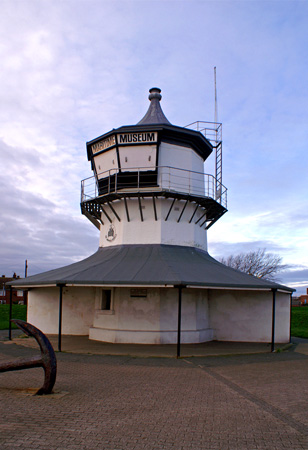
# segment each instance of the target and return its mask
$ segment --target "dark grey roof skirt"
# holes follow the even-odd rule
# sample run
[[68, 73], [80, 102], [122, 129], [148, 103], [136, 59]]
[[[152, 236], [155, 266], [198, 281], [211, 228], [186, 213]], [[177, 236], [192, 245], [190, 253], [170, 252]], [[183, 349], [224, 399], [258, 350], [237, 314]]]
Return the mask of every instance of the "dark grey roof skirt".
[[160, 101], [162, 97], [160, 93], [162, 91], [158, 88], [153, 88], [149, 90], [150, 94], [148, 98], [151, 102], [147, 112], [143, 118], [136, 124], [138, 125], [161, 124], [167, 124], [172, 125], [165, 116], [162, 110], [160, 105]]
[[196, 248], [182, 246], [158, 245], [127, 245], [99, 248], [97, 252], [89, 257], [79, 262], [60, 268], [22, 279], [12, 281], [9, 285], [20, 287], [64, 284], [71, 285], [100, 285], [119, 286], [123, 285], [154, 286], [172, 286], [176, 285], [238, 289], [280, 289], [290, 292], [294, 292], [291, 288], [251, 276], [230, 268], [217, 261], [206, 252]]

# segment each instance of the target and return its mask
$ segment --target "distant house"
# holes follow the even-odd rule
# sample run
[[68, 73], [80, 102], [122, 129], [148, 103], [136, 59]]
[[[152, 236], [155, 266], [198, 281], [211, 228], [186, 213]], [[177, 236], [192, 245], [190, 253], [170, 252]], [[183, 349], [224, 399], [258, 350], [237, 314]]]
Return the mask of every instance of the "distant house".
[[303, 306], [307, 305], [308, 307], [308, 289], [307, 287], [306, 294], [304, 294], [298, 297], [299, 302], [300, 300], [300, 305]]
[[294, 306], [301, 306], [301, 304], [300, 300], [298, 296], [292, 296], [292, 302], [291, 306], [293, 307]]
[[[15, 272], [12, 277], [7, 277], [3, 274], [0, 278], [0, 304], [9, 304], [10, 302], [10, 288], [6, 286], [6, 283], [13, 281], [14, 281], [20, 278], [20, 276], [17, 276]], [[18, 304], [27, 304], [27, 291], [17, 290], [13, 288], [12, 291], [12, 299], [13, 303]]]

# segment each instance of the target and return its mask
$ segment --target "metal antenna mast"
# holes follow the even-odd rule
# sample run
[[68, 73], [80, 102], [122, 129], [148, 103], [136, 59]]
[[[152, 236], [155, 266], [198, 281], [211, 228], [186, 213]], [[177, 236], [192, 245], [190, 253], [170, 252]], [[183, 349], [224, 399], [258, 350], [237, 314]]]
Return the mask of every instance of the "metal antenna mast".
[[[216, 160], [215, 167], [216, 189], [216, 200], [219, 200], [221, 196], [222, 180], [222, 151], [221, 128], [221, 124], [218, 123], [218, 118], [217, 95], [216, 72], [216, 65], [214, 68], [214, 77], [215, 99], [215, 115], [214, 119], [216, 148]], [[217, 129], [220, 127], [220, 130]]]
[[216, 65], [214, 68], [214, 81], [215, 97], [215, 111], [214, 122], [216, 123], [218, 122], [218, 118], [217, 103], [217, 92], [216, 75]]

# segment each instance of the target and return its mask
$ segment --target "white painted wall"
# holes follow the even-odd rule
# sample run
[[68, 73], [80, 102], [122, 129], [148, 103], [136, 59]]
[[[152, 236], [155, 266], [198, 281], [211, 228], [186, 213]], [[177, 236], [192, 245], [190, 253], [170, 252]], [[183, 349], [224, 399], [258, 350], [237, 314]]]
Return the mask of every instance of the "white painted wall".
[[[92, 326], [94, 314], [95, 300], [94, 294], [96, 288], [86, 287], [80, 287], [78, 288], [70, 287], [63, 288], [62, 313], [62, 333], [72, 335], [89, 335], [89, 326]], [[57, 334], [59, 321], [59, 288], [55, 287], [47, 287], [45, 288], [34, 288], [29, 291], [28, 296], [28, 304], [27, 321], [37, 327], [43, 332], [47, 334]]]
[[[158, 174], [158, 184], [164, 188], [178, 192], [193, 193], [196, 195], [204, 195], [204, 160], [191, 148], [162, 142], [159, 148], [158, 165], [160, 167]], [[196, 173], [183, 172], [185, 171], [192, 171]], [[167, 167], [175, 168], [173, 169], [167, 169]]]
[[[65, 287], [63, 291], [63, 311], [62, 330], [63, 334], [80, 335], [89, 335], [90, 339], [109, 342], [163, 344], [177, 343], [178, 292], [177, 288], [147, 288], [147, 297], [131, 297], [130, 288], [113, 288], [112, 311], [104, 311], [100, 310], [101, 288]], [[272, 322], [272, 292], [193, 289], [183, 289], [182, 298], [182, 327], [181, 342], [186, 343], [198, 343], [212, 340], [250, 342], [271, 342]], [[28, 321], [47, 334], [58, 334], [59, 287], [47, 288], [35, 288], [29, 291], [28, 304]], [[276, 306], [275, 343], [289, 343], [290, 331], [290, 294], [277, 293]]]
[[203, 159], [190, 147], [161, 142], [159, 149], [159, 166], [167, 166], [176, 167], [181, 169], [194, 171], [199, 172], [203, 172], [204, 166], [203, 168], [204, 163]]
[[[160, 244], [179, 245], [195, 247], [207, 250], [207, 233], [204, 226], [200, 227], [200, 223], [194, 224], [204, 212], [200, 207], [191, 223], [188, 223], [194, 211], [196, 204], [188, 203], [179, 223], [178, 220], [186, 201], [176, 201], [168, 219], [165, 220], [172, 202], [171, 199], [160, 198], [156, 200], [157, 220], [155, 218], [152, 198], [141, 198], [143, 221], [141, 219], [138, 201], [135, 197], [127, 200], [130, 220], [128, 223], [125, 209], [124, 200], [111, 202], [121, 220], [120, 222], [107, 204], [104, 208], [111, 219], [114, 233], [114, 240], [107, 234], [110, 229], [110, 223], [103, 212], [101, 216], [104, 223], [100, 229], [100, 247], [128, 244]], [[157, 182], [166, 189], [186, 193], [190, 192], [196, 195], [204, 195], [203, 159], [191, 148], [161, 142], [159, 149], [159, 165], [176, 167], [176, 169], [160, 168]], [[138, 146], [128, 145], [119, 148], [121, 165], [128, 170], [132, 167], [141, 167], [154, 168], [156, 164], [156, 145], [146, 145]], [[115, 148], [94, 157], [96, 164], [105, 164], [104, 170], [113, 167], [116, 161]], [[201, 173], [188, 173], [188, 169]]]
[[290, 294], [283, 293], [277, 292], [276, 295], [276, 307], [275, 318], [276, 316], [275, 325], [275, 341], [279, 343], [285, 343], [289, 342], [290, 338]]
[[[215, 340], [224, 341], [257, 342], [271, 342], [272, 324], [272, 292], [261, 291], [209, 290], [209, 306], [211, 326], [213, 329]], [[290, 322], [290, 294], [278, 293], [276, 303], [276, 329], [275, 338], [276, 342], [284, 343], [289, 342]]]
[[136, 168], [145, 168], [145, 170], [155, 170], [156, 166], [157, 152], [157, 148], [156, 144], [154, 145], [143, 145], [135, 146], [131, 145], [119, 147], [120, 166], [123, 171], [136, 171]]
[[122, 221], [120, 223], [112, 211], [108, 206], [104, 206], [112, 221], [116, 237], [111, 241], [107, 239], [110, 223], [102, 212], [102, 218], [104, 222], [100, 229], [100, 239], [99, 243], [100, 247], [106, 247], [115, 245], [142, 244], [160, 244], [179, 245], [195, 247], [207, 250], [207, 232], [204, 227], [200, 228], [201, 220], [198, 224], [194, 224], [203, 213], [203, 210], [199, 209], [190, 224], [189, 221], [195, 209], [195, 204], [188, 203], [179, 224], [177, 221], [185, 204], [185, 201], [176, 201], [167, 221], [165, 219], [172, 203], [171, 199], [160, 198], [156, 201], [157, 221], [155, 221], [152, 198], [141, 199], [143, 218], [143, 223], [141, 220], [138, 199], [127, 199], [130, 221], [127, 221], [125, 209], [123, 200], [111, 203]]
[[[104, 178], [117, 172], [118, 166], [118, 162], [117, 155], [115, 147], [114, 149], [109, 150], [95, 156], [94, 160], [96, 171], [98, 175], [98, 179]], [[111, 170], [112, 171], [109, 175], [109, 171]]]
[[[130, 297], [130, 288], [114, 288], [114, 307], [113, 314], [98, 310], [95, 311], [93, 326], [90, 330], [90, 339], [122, 343], [168, 344], [177, 342], [178, 300], [178, 290], [173, 288], [168, 289], [154, 288], [147, 289], [147, 298]], [[186, 343], [196, 343], [212, 339], [212, 331], [209, 326], [207, 291], [201, 290], [184, 289], [182, 295], [182, 327], [181, 342]]]

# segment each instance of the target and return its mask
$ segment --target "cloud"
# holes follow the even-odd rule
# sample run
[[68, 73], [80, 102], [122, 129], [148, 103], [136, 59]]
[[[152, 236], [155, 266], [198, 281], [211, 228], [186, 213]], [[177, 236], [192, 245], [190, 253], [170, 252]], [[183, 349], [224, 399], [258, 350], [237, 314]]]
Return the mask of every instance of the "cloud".
[[[24, 153], [19, 149], [10, 147], [0, 142], [0, 151], [5, 161], [6, 173], [0, 180], [0, 188], [1, 192], [0, 203], [1, 212], [0, 221], [0, 244], [1, 252], [0, 269], [3, 274], [9, 275], [14, 272], [23, 273], [23, 265], [26, 258], [29, 262], [29, 275], [73, 262], [94, 252], [98, 246], [98, 234], [92, 226], [72, 208], [66, 206], [66, 201], [62, 201], [60, 197], [53, 200], [44, 197], [39, 188], [39, 172], [43, 171], [48, 180], [53, 179], [47, 173], [36, 152]], [[66, 181], [64, 180], [61, 185], [65, 187]]]
[[[228, 212], [209, 231], [209, 249], [216, 256], [260, 248], [279, 253], [287, 264], [306, 266], [307, 260], [307, 220], [308, 202], [306, 169], [308, 165], [306, 146], [308, 141], [307, 115], [308, 89], [307, 80], [308, 40], [306, 19], [308, 7], [304, 2], [239, 2], [94, 1], [31, 1], [3, 0], [0, 21], [0, 53], [2, 64], [0, 75], [0, 148], [1, 168], [1, 216], [0, 220], [3, 273], [17, 270], [18, 261], [28, 258], [39, 270], [69, 262], [94, 251], [98, 244], [97, 230], [79, 214], [80, 179], [92, 176], [85, 149], [86, 142], [118, 126], [136, 123], [142, 118], [148, 107], [147, 90], [155, 84], [162, 88], [162, 106], [169, 120], [179, 126], [198, 120], [212, 121], [214, 117], [213, 67], [217, 65], [218, 117], [223, 123], [223, 182], [228, 188]], [[206, 171], [214, 171], [214, 154], [206, 165]]]
[[303, 268], [288, 270], [281, 272], [280, 276], [284, 283], [285, 284], [296, 289], [296, 291], [295, 295], [297, 296], [308, 293], [307, 292], [308, 286], [308, 266], [304, 268]]
[[[264, 240], [258, 241], [247, 241], [231, 243], [227, 241], [219, 242], [214, 242], [209, 245], [209, 253], [217, 259], [224, 257], [225, 258], [232, 255], [237, 255], [243, 253], [248, 253], [252, 251], [256, 251], [259, 249], [266, 249], [266, 252], [275, 254], [279, 256], [284, 256], [282, 263], [284, 265], [288, 265], [286, 269], [278, 273], [276, 278], [277, 282], [293, 288], [297, 291], [296, 295], [300, 295], [307, 292], [305, 291], [308, 287], [308, 265], [301, 264], [297, 262], [296, 258], [292, 259], [289, 254], [293, 251], [288, 246], [288, 244], [282, 245], [274, 241]], [[289, 259], [285, 258], [286, 254]], [[289, 262], [293, 260], [293, 264]]]
[[218, 258], [222, 257], [226, 257], [237, 254], [242, 253], [247, 253], [252, 251], [256, 251], [261, 248], [261, 249], [265, 248], [269, 253], [276, 253], [278, 254], [285, 249], [274, 242], [263, 240], [257, 241], [247, 241], [231, 243], [226, 241], [222, 242], [215, 242], [212, 244], [210, 244], [210, 253], [214, 255]]

